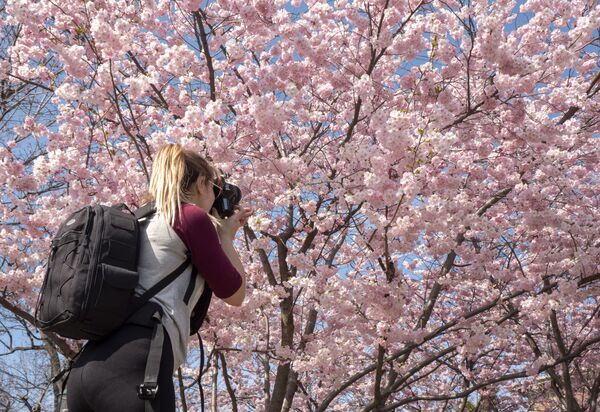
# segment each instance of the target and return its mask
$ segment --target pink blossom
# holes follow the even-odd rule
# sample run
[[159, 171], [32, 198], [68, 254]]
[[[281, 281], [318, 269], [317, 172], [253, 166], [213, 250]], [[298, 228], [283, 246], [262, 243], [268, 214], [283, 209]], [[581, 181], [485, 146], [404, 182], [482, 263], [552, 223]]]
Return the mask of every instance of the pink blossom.
[[[380, 347], [383, 351], [380, 388], [384, 393], [390, 379], [405, 379], [397, 389], [383, 396], [382, 409], [415, 396], [448, 397], [447, 410], [466, 404], [453, 396], [479, 382], [498, 381], [478, 390], [469, 400], [493, 397], [501, 410], [533, 409], [536, 395], [554, 400], [544, 368], [562, 357], [551, 317], [555, 317], [566, 347], [573, 351], [568, 370], [582, 411], [598, 360], [597, 342], [581, 348], [600, 326], [594, 314], [600, 251], [598, 244], [598, 92], [592, 96], [598, 57], [593, 48], [600, 8], [585, 1], [470, 2], [370, 2], [367, 6], [343, 0], [177, 2], [166, 1], [61, 3], [9, 0], [2, 28], [18, 24], [21, 31], [0, 65], [3, 99], [15, 108], [0, 155], [2, 191], [0, 238], [0, 288], [19, 309], [32, 314], [50, 241], [61, 221], [75, 209], [90, 203], [141, 203], [155, 152], [167, 142], [178, 142], [213, 159], [243, 191], [243, 201], [257, 211], [235, 242], [247, 273], [248, 299], [240, 310], [214, 299], [209, 323], [200, 331], [210, 354], [223, 353], [240, 410], [267, 408], [277, 379], [294, 392], [288, 407], [299, 411], [316, 402], [325, 410], [362, 410], [373, 401]], [[215, 396], [222, 410], [232, 409], [220, 358], [212, 357], [209, 371], [220, 374]], [[416, 401], [402, 407], [435, 411], [441, 402]], [[196, 9], [202, 18], [208, 51], [194, 29]], [[194, 386], [185, 390], [189, 411], [199, 406]], [[501, 380], [506, 373], [528, 373], [527, 379]], [[200, 353], [191, 344], [189, 363], [198, 362]], [[185, 367], [184, 380], [196, 379], [194, 369]], [[466, 26], [472, 20], [476, 29], [472, 39]]]

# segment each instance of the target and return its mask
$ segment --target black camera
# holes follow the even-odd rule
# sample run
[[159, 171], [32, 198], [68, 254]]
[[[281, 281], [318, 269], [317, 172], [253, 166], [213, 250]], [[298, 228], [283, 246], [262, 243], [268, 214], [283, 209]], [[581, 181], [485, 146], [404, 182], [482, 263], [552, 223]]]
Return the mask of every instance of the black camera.
[[217, 211], [220, 217], [223, 218], [229, 217], [233, 215], [235, 208], [239, 203], [242, 197], [241, 191], [238, 186], [232, 184], [227, 182], [226, 181], [223, 175], [219, 180], [219, 188], [215, 185], [212, 187], [215, 194], [215, 200], [213, 206]]

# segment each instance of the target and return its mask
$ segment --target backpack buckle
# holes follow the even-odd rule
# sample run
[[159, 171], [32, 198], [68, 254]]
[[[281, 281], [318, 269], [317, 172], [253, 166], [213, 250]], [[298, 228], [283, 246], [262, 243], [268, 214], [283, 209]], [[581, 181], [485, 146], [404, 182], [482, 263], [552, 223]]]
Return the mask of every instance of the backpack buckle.
[[156, 397], [158, 390], [158, 383], [151, 383], [145, 382], [137, 386], [137, 390], [138, 398], [145, 400], [152, 400]]

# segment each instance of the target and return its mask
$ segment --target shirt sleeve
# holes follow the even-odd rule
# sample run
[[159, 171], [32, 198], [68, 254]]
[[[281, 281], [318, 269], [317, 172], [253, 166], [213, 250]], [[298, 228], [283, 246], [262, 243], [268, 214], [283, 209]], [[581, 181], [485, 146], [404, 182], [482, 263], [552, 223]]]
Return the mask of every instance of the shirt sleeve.
[[202, 208], [191, 204], [182, 204], [181, 215], [177, 214], [173, 228], [185, 244], [190, 252], [192, 261], [199, 273], [206, 281], [216, 296], [222, 299], [232, 296], [242, 285], [242, 277], [231, 263], [221, 246], [216, 229], [209, 216]]

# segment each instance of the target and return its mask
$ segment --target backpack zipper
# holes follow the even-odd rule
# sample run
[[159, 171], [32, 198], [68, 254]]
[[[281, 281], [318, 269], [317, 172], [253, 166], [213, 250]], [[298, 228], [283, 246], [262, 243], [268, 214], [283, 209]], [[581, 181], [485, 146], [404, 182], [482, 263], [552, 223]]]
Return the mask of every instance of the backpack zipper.
[[[48, 266], [52, 264], [56, 257], [56, 252], [59, 247], [64, 247], [69, 243], [77, 242], [77, 235], [76, 237], [77, 230], [69, 229], [64, 232], [61, 235], [58, 239], [54, 239], [51, 243], [51, 253], [49, 257]], [[54, 296], [54, 305], [51, 298], [49, 306], [54, 308], [58, 307], [60, 301], [62, 300], [61, 295], [61, 290], [65, 283], [64, 281], [60, 284], [54, 285], [54, 288], [52, 282], [48, 282], [48, 290], [50, 297]], [[80, 255], [75, 263], [75, 267], [77, 267], [81, 264], [82, 258]], [[77, 247], [70, 253], [77, 253]], [[60, 225], [59, 232], [65, 227]], [[64, 307], [64, 301], [62, 306], [64, 314], [64, 309], [69, 309]], [[86, 228], [89, 227], [89, 214], [88, 217], [88, 222]], [[50, 323], [54, 322], [56, 317], [49, 322]], [[57, 317], [62, 315], [61, 313]]]
[[[84, 291], [84, 299], [82, 308], [79, 319], [84, 320], [87, 314], [88, 310], [89, 297], [93, 284], [92, 285], [93, 276], [89, 276], [89, 272], [86, 278], [86, 283]], [[92, 230], [92, 222], [96, 214], [95, 210], [91, 210], [88, 218], [88, 222], [86, 228], [85, 242], [87, 246], [91, 245], [90, 238]], [[89, 252], [90, 260], [90, 264], [88, 268], [88, 272], [91, 270], [96, 271], [100, 253], [96, 253], [90, 248]], [[99, 227], [95, 229], [102, 234], [103, 224], [104, 223], [103, 214], [101, 213], [102, 217], [99, 221]], [[82, 255], [82, 261], [83, 259], [83, 254]], [[101, 209], [98, 205], [97, 207]], [[98, 211], [102, 212], [102, 210]]]

